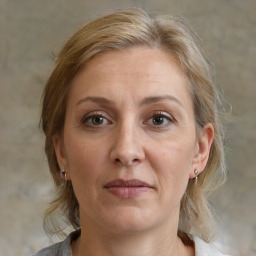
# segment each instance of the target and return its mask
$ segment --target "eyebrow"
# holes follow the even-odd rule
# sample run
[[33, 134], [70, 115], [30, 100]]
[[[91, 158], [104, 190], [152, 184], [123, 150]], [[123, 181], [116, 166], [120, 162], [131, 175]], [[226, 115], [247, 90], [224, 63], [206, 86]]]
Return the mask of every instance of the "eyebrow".
[[169, 95], [163, 95], [161, 96], [157, 96], [147, 97], [142, 100], [141, 105], [147, 105], [159, 102], [160, 101], [169, 100], [173, 101], [178, 104], [184, 108], [184, 106], [176, 97]]
[[116, 104], [112, 101], [104, 97], [93, 96], [89, 96], [87, 97], [82, 99], [78, 101], [77, 105], [76, 103], [77, 106], [85, 102], [92, 102], [100, 104], [110, 105], [114, 105]]
[[[184, 106], [176, 97], [169, 95], [163, 95], [161, 96], [152, 96], [144, 98], [141, 102], [140, 105], [148, 105], [160, 102], [160, 101], [169, 100], [170, 100], [178, 104], [184, 108]], [[85, 102], [90, 102], [107, 105], [114, 106], [115, 104], [114, 102], [104, 97], [94, 96], [89, 96], [87, 97], [82, 99], [78, 101], [77, 106]]]

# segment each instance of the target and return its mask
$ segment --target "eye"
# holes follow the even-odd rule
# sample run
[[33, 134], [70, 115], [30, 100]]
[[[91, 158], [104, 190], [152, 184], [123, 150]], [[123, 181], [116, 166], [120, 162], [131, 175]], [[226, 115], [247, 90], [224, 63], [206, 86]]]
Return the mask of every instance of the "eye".
[[107, 118], [100, 114], [90, 114], [92, 115], [87, 115], [81, 120], [82, 124], [86, 125], [87, 126], [102, 126], [110, 123], [110, 122]]
[[162, 113], [157, 113], [155, 114], [150, 118], [146, 121], [146, 123], [152, 126], [158, 126], [162, 128], [163, 127], [165, 127], [169, 125], [173, 122], [173, 118], [166, 114]]
[[152, 123], [155, 125], [161, 125], [165, 123], [166, 121], [166, 117], [165, 117], [161, 115], [155, 115], [153, 118]]

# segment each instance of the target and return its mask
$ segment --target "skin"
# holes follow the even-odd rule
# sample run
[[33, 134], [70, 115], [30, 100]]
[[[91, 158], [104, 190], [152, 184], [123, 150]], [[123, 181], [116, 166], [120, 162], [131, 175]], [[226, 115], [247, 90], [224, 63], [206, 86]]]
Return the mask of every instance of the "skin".
[[[63, 135], [55, 135], [53, 141], [60, 168], [65, 170], [67, 174], [67, 179], [71, 179], [80, 208], [81, 225], [82, 229], [81, 235], [72, 245], [73, 255], [123, 255], [127, 256], [146, 255], [194, 255], [194, 248], [185, 246], [177, 236], [180, 202], [190, 178], [195, 178], [194, 170], [203, 171], [206, 165], [213, 136], [213, 128], [211, 124], [206, 125], [198, 138], [196, 133], [195, 122], [191, 97], [187, 89], [187, 79], [175, 58], [170, 54], [158, 49], [152, 49], [145, 47], [136, 47], [121, 51], [115, 50], [102, 53], [93, 58], [85, 68], [74, 78], [68, 99], [65, 123]], [[131, 198], [121, 198], [110, 193], [103, 186], [108, 182], [116, 179], [138, 179], [150, 184], [150, 189], [146, 192]]]

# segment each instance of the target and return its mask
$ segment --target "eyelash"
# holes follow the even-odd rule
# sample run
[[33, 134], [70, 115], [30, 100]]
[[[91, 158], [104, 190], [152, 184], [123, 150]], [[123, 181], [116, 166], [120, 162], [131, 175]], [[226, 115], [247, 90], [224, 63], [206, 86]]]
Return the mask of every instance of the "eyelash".
[[[163, 112], [157, 112], [150, 116], [150, 118], [145, 122], [144, 123], [144, 124], [149, 122], [149, 120], [151, 120], [151, 124], [150, 125], [155, 128], [160, 129], [168, 127], [170, 124], [174, 122], [174, 120], [171, 116], [166, 114]], [[153, 123], [155, 118], [156, 118], [158, 117], [162, 118], [162, 120], [164, 119], [167, 123], [163, 125], [162, 124], [158, 125]]]
[[[151, 113], [147, 119], [147, 120], [142, 123], [144, 124], [148, 124], [152, 127], [154, 128], [161, 129], [168, 127], [170, 124], [174, 122], [174, 120], [171, 116], [166, 114], [163, 112], [157, 112], [155, 113]], [[94, 112], [86, 115], [81, 119], [81, 123], [86, 126], [89, 127], [95, 128], [99, 128], [107, 124], [105, 123], [112, 124], [112, 122], [107, 118], [103, 115], [100, 113]], [[162, 121], [167, 123], [163, 125], [164, 124], [154, 124], [154, 119], [159, 118], [159, 117], [162, 118]], [[104, 118], [103, 123], [97, 124], [93, 123], [93, 118], [95, 121], [95, 118]]]
[[100, 127], [103, 125], [101, 124], [97, 124], [99, 125], [93, 124], [93, 119], [98, 118], [102, 118], [106, 121], [110, 123], [111, 123], [105, 116], [99, 113], [95, 112], [94, 113], [90, 113], [84, 116], [81, 121], [82, 124], [89, 127]]

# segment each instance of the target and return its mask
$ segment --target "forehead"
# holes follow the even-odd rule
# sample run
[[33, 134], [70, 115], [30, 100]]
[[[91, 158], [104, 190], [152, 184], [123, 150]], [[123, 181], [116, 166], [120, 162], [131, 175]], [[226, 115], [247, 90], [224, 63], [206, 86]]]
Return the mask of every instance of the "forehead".
[[120, 74], [129, 76], [132, 75], [137, 75], [138, 78], [141, 74], [145, 80], [149, 76], [158, 76], [158, 80], [166, 71], [170, 73], [170, 69], [178, 75], [185, 78], [185, 75], [180, 66], [179, 62], [174, 55], [169, 52], [156, 48], [153, 49], [145, 46], [141, 46], [139, 47], [131, 47], [126, 49], [114, 50], [108, 50], [98, 54], [89, 61], [81, 71], [75, 78], [75, 79], [82, 73], [87, 73], [87, 77], [91, 76], [96, 71], [98, 75], [102, 75], [107, 76], [114, 79]]
[[[187, 79], [176, 58], [171, 54], [159, 49], [154, 49], [146, 47], [135, 47], [121, 50], [112, 50], [106, 51], [97, 55], [87, 63], [87, 64], [75, 77], [72, 82], [71, 91], [69, 96], [70, 100], [81, 97], [86, 94], [90, 96], [97, 96], [97, 94], [103, 94], [101, 96], [115, 97], [115, 94], [125, 95], [124, 98], [131, 94], [135, 97], [150, 96], [166, 93], [173, 94], [180, 97], [190, 97], [187, 87]], [[186, 101], [188, 99], [181, 99]]]

